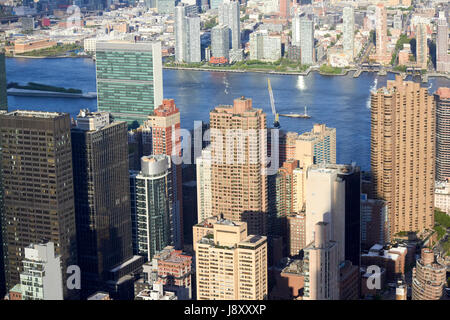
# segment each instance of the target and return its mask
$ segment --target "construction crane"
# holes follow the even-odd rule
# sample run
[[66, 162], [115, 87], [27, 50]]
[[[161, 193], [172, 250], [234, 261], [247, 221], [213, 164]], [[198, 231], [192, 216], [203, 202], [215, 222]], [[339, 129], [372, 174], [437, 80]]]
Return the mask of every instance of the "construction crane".
[[268, 77], [268, 88], [270, 99], [272, 113], [274, 116], [274, 122], [273, 124], [275, 128], [280, 128], [279, 117], [278, 113], [276, 112], [274, 100], [273, 94], [271, 86], [270, 80]]

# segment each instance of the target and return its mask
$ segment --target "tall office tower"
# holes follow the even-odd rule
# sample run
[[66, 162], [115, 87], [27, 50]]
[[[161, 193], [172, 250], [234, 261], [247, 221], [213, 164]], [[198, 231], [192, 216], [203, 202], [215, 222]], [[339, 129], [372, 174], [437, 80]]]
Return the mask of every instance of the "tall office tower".
[[267, 148], [266, 115], [261, 109], [253, 109], [252, 100], [248, 98], [242, 97], [234, 100], [234, 106], [218, 106], [210, 112], [212, 170], [211, 181], [212, 207], [212, 216], [224, 214], [225, 218], [234, 221], [247, 221], [249, 233], [261, 235], [266, 234], [267, 228], [268, 196], [267, 176], [265, 172]]
[[197, 15], [189, 15], [185, 17], [186, 23], [186, 35], [187, 33], [186, 40], [187, 38], [186, 45], [186, 50], [187, 54], [186, 63], [194, 63], [201, 62], [201, 51], [200, 28], [200, 17]]
[[188, 13], [188, 6], [180, 2], [175, 8], [175, 59], [177, 62], [194, 63], [201, 61], [201, 52], [200, 29], [200, 17], [196, 14], [192, 13]]
[[375, 60], [380, 63], [384, 63], [389, 62], [391, 58], [387, 51], [388, 36], [387, 35], [387, 14], [386, 9], [383, 4], [379, 3], [376, 7], [375, 15], [376, 23], [376, 49]]
[[304, 286], [304, 300], [339, 300], [339, 262], [338, 245], [335, 241], [331, 240], [331, 228], [329, 223], [325, 222], [318, 222], [314, 227], [314, 233], [313, 242], [310, 242], [304, 249], [304, 269], [305, 273]]
[[198, 217], [197, 221], [200, 222], [208, 218], [212, 215], [212, 204], [211, 175], [212, 171], [211, 166], [211, 149], [208, 145], [208, 147], [202, 150], [201, 156], [196, 159], [197, 195], [197, 199]]
[[[2, 161], [0, 161], [0, 243], [1, 243], [0, 248], [0, 297], [4, 297], [6, 293], [5, 278], [4, 265], [5, 267], [4, 260], [3, 247], [4, 243], [2, 237], [2, 228], [5, 224], [3, 220], [4, 216], [4, 208], [3, 199], [4, 195], [3, 193], [2, 170]], [[2, 149], [0, 145], [0, 160], [1, 160]], [[5, 111], [0, 111], [1, 114]]]
[[28, 247], [24, 248], [23, 270], [20, 274], [20, 285], [22, 293], [22, 300], [63, 300], [63, 282], [61, 266], [61, 256], [55, 256], [55, 247], [53, 242], [49, 242], [45, 244], [30, 244]]
[[224, 0], [219, 6], [219, 24], [226, 26], [230, 29], [231, 35], [230, 49], [240, 49], [241, 47], [240, 19], [240, 11], [239, 2], [234, 0]]
[[172, 244], [173, 240], [174, 216], [173, 212], [176, 206], [173, 202], [172, 165], [170, 156], [164, 155], [154, 155], [150, 156], [142, 157], [141, 164], [142, 170], [138, 173], [131, 174], [131, 206], [133, 230], [133, 247], [136, 253], [145, 257], [149, 262], [157, 252]]
[[449, 28], [445, 14], [445, 12], [439, 12], [439, 18], [437, 22], [437, 28], [436, 51], [436, 70], [439, 72], [450, 72], [450, 55], [448, 52], [448, 32]]
[[218, 58], [223, 57], [229, 61], [229, 43], [230, 39], [229, 34], [229, 28], [226, 26], [220, 24], [212, 28], [211, 33], [211, 53], [212, 57]]
[[416, 261], [416, 266], [413, 270], [412, 289], [412, 300], [438, 300], [442, 297], [444, 288], [446, 283], [446, 266], [435, 259], [435, 256], [433, 250], [429, 248], [423, 248], [421, 252], [421, 259]]
[[[69, 114], [52, 112], [18, 111], [0, 114], [0, 140], [2, 147], [2, 159], [4, 198], [4, 216], [2, 220], [5, 262], [6, 284], [8, 290], [20, 281], [19, 275], [22, 270], [22, 260], [24, 256], [24, 248], [33, 243], [39, 243], [51, 241], [55, 244], [55, 254], [61, 256], [63, 279], [67, 277], [66, 271], [68, 266], [77, 264], [76, 230], [73, 182], [71, 137], [70, 130], [71, 125]], [[65, 285], [64, 297], [70, 297]]]
[[300, 37], [301, 59], [301, 64], [307, 65], [311, 65], [315, 62], [314, 47], [314, 22], [305, 16], [300, 19]]
[[[180, 113], [173, 99], [164, 99], [162, 104], [154, 112], [148, 116], [148, 120], [144, 124], [151, 128], [152, 144], [152, 155], [181, 156], [180, 118]], [[182, 175], [182, 164], [173, 164], [171, 167], [172, 172], [173, 202], [175, 206], [173, 209], [173, 243], [177, 249], [183, 248], [183, 212]]]
[[354, 11], [353, 7], [349, 6], [350, 7], [344, 7], [343, 12], [343, 49], [344, 53], [348, 55], [353, 62], [355, 50], [354, 46], [355, 26]]
[[6, 71], [5, 58], [5, 54], [2, 48], [0, 48], [0, 111], [6, 111], [8, 110], [7, 103], [7, 90]]
[[175, 8], [175, 27], [174, 31], [175, 35], [175, 62], [184, 62], [186, 59], [186, 45], [187, 38], [186, 40], [187, 35], [186, 30], [186, 19], [185, 21], [186, 13], [186, 8], [183, 3], [179, 3]]
[[396, 80], [388, 80], [387, 86], [371, 93], [371, 163], [373, 186], [373, 193], [375, 198], [386, 200], [388, 205], [390, 232], [390, 237], [402, 231], [422, 231], [426, 229], [432, 229], [434, 225], [434, 182], [435, 174], [434, 170], [435, 162], [435, 101], [426, 88], [421, 88], [420, 84], [408, 81], [404, 82], [400, 76], [396, 76]]
[[194, 249], [196, 253], [196, 268], [197, 300], [262, 300], [266, 298], [268, 291], [267, 266], [267, 237], [257, 235], [248, 235], [246, 222], [235, 222], [218, 217], [208, 219], [194, 227], [194, 234], [204, 234], [194, 241]]
[[418, 23], [416, 26], [416, 59], [417, 67], [419, 67], [423, 69], [427, 69], [428, 59], [428, 51], [426, 25], [425, 23]]
[[291, 28], [292, 34], [291, 44], [294, 46], [300, 47], [301, 41], [300, 43], [301, 36], [300, 23], [301, 19], [301, 15], [295, 11], [294, 12], [292, 18], [292, 24]]
[[441, 87], [437, 89], [434, 95], [436, 102], [436, 180], [440, 181], [444, 181], [448, 178], [450, 178], [450, 88]]
[[306, 132], [298, 136], [296, 143], [295, 159], [299, 161], [299, 167], [306, 167], [313, 164], [319, 164], [323, 163], [336, 164], [336, 129], [327, 127], [325, 124], [314, 124], [313, 128], [310, 132]]
[[162, 79], [162, 69], [161, 46], [161, 42], [106, 42], [98, 41], [96, 45], [96, 69], [98, 101], [98, 111], [110, 112], [116, 121], [126, 121], [130, 124], [136, 121], [141, 124], [152, 111], [162, 103], [163, 92]]
[[82, 294], [86, 297], [99, 290], [107, 290], [106, 282], [110, 280], [109, 274], [111, 269], [133, 258], [129, 190], [128, 151], [128, 145], [127, 126], [126, 122], [112, 122], [109, 113], [103, 112], [90, 112], [86, 110], [81, 110], [77, 118], [77, 126], [71, 129], [74, 182], [76, 223], [77, 227], [78, 262], [82, 272]]
[[313, 233], [316, 223], [322, 221], [330, 223], [331, 233], [331, 240], [336, 241], [338, 246], [339, 262], [346, 260], [350, 260], [355, 265], [359, 265], [360, 245], [360, 172], [359, 167], [347, 165], [336, 165], [327, 164], [323, 165], [313, 165], [308, 168], [306, 183], [306, 243], [308, 244], [313, 241], [314, 237]]

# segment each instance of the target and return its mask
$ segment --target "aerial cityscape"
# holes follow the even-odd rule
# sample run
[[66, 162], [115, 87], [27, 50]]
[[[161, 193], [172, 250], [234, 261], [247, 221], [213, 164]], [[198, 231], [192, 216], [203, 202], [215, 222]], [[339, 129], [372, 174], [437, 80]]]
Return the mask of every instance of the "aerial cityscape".
[[197, 309], [196, 300], [405, 300], [450, 300], [450, 2], [443, 0], [0, 0], [0, 257], [0, 300], [187, 300], [185, 314], [263, 314], [266, 304], [231, 306], [227, 310]]

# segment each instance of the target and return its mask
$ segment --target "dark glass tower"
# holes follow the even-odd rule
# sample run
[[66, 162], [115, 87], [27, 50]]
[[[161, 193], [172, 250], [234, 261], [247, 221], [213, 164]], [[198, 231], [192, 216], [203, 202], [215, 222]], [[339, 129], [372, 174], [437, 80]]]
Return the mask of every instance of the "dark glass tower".
[[109, 113], [103, 112], [92, 113], [82, 110], [77, 119], [77, 126], [72, 129], [73, 167], [74, 173], [75, 201], [78, 242], [78, 258], [80, 267], [82, 271], [82, 295], [86, 296], [98, 290], [108, 290], [106, 282], [111, 280], [111, 270], [133, 257], [131, 233], [130, 199], [129, 194], [128, 149], [127, 122], [111, 122]]
[[[32, 244], [41, 243], [51, 241], [56, 244], [55, 250], [56, 254], [61, 256], [63, 280], [67, 277], [67, 266], [77, 264], [76, 253], [76, 236], [71, 143], [69, 114], [50, 112], [26, 111], [16, 111], [0, 114], [0, 143], [2, 147], [1, 166], [3, 171], [4, 205], [4, 212], [2, 221], [5, 263], [6, 286], [8, 290], [18, 283], [24, 256], [24, 248]], [[74, 291], [69, 292], [64, 285], [64, 297], [70, 297]]]

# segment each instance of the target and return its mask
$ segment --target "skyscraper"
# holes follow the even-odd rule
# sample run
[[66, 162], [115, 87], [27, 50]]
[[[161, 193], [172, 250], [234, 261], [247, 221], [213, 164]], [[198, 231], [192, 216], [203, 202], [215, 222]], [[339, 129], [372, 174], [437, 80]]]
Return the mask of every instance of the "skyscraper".
[[[173, 99], [164, 99], [162, 105], [158, 106], [148, 117], [148, 120], [144, 122], [147, 127], [151, 128], [152, 146], [152, 154], [156, 155], [181, 156], [180, 118], [180, 113]], [[172, 171], [173, 200], [175, 205], [173, 213], [174, 224], [173, 227], [173, 239], [175, 247], [181, 249], [183, 245], [183, 212], [182, 175], [182, 164], [173, 164], [171, 169]]]
[[226, 26], [220, 24], [212, 28], [211, 33], [211, 53], [212, 57], [218, 58], [223, 57], [229, 61], [229, 43], [230, 39], [229, 32], [229, 28]]
[[292, 18], [292, 35], [291, 44], [294, 46], [300, 46], [301, 42], [300, 43], [301, 35], [300, 26], [301, 14], [300, 14], [295, 11], [294, 12]]
[[291, 0], [280, 0], [279, 3], [279, 16], [283, 18], [287, 18], [290, 16], [290, 12], [293, 1]]
[[212, 202], [211, 179], [211, 149], [208, 145], [208, 147], [202, 150], [201, 157], [196, 158], [197, 195], [197, 199], [198, 217], [197, 221], [200, 222], [210, 217], [212, 213]]
[[447, 19], [444, 12], [439, 12], [439, 18], [437, 21], [437, 27], [436, 50], [436, 70], [439, 72], [450, 72], [450, 56], [448, 53], [448, 26]]
[[304, 249], [304, 269], [305, 273], [304, 300], [339, 300], [339, 268], [338, 245], [335, 241], [331, 240], [331, 228], [329, 223], [325, 222], [319, 222], [314, 225], [314, 233], [313, 242], [309, 243]]
[[111, 122], [109, 113], [103, 112], [90, 112], [86, 110], [81, 110], [77, 118], [77, 126], [72, 129], [72, 146], [77, 233], [78, 251], [78, 260], [82, 273], [82, 290], [85, 297], [100, 289], [107, 290], [106, 282], [111, 279], [108, 275], [111, 269], [125, 262], [133, 257], [131, 234], [131, 218], [130, 213], [127, 126], [126, 122]]
[[300, 37], [301, 59], [301, 64], [308, 65], [312, 65], [315, 61], [314, 56], [315, 58], [314, 51], [314, 22], [306, 17], [300, 17]]
[[426, 24], [421, 22], [416, 25], [416, 59], [417, 67], [419, 67], [423, 69], [427, 69], [428, 59], [428, 50], [427, 39]]
[[141, 171], [131, 175], [131, 200], [133, 231], [133, 244], [135, 252], [150, 261], [156, 253], [173, 243], [173, 211], [175, 206], [173, 202], [173, 193], [171, 165], [172, 167], [170, 156], [164, 155], [146, 156], [141, 158]]
[[386, 9], [383, 4], [379, 3], [376, 7], [375, 15], [376, 31], [376, 53], [373, 58], [378, 62], [384, 64], [390, 62], [391, 58], [387, 51], [388, 36], [387, 35], [387, 13]]
[[265, 174], [267, 141], [266, 126], [266, 114], [260, 109], [253, 109], [252, 100], [248, 98], [242, 97], [234, 100], [234, 106], [218, 106], [210, 112], [212, 171], [211, 181], [212, 203], [212, 216], [223, 214], [226, 219], [234, 221], [247, 221], [249, 233], [262, 235], [266, 234], [266, 226], [268, 207], [267, 175]]
[[344, 7], [343, 12], [343, 49], [344, 53], [348, 55], [353, 62], [354, 56], [354, 42], [355, 30], [354, 11], [353, 7], [349, 6], [348, 7]]
[[413, 270], [412, 287], [412, 300], [437, 300], [441, 299], [446, 281], [446, 266], [436, 260], [433, 250], [429, 248], [423, 248], [421, 252], [421, 258], [416, 261], [416, 266]]
[[443, 181], [450, 177], [450, 88], [444, 88], [442, 87], [437, 89], [434, 95], [436, 102], [436, 180]]
[[316, 223], [323, 221], [329, 223], [331, 231], [330, 239], [336, 242], [338, 247], [339, 261], [349, 260], [355, 265], [359, 265], [360, 245], [360, 173], [359, 167], [347, 165], [343, 165], [321, 164], [323, 165], [313, 165], [308, 168], [307, 176], [305, 185], [306, 203], [306, 245], [314, 240], [314, 232]]
[[239, 2], [234, 0], [224, 0], [219, 6], [219, 24], [226, 26], [230, 29], [231, 36], [230, 47], [232, 49], [240, 49], [241, 45], [240, 22], [240, 13]]
[[161, 42], [108, 42], [98, 41], [96, 45], [96, 70], [98, 99], [98, 111], [103, 111], [111, 113], [115, 120], [122, 121], [126, 121], [130, 124], [136, 121], [141, 124], [154, 109], [162, 103], [163, 94], [162, 77]]
[[180, 2], [175, 8], [175, 59], [177, 62], [194, 63], [201, 61], [201, 53], [200, 30], [200, 18], [197, 14], [189, 13], [187, 11], [187, 6]]
[[327, 127], [325, 124], [314, 124], [313, 129], [309, 132], [303, 133], [297, 137], [295, 147], [295, 159], [299, 161], [300, 167], [306, 167], [312, 164], [321, 164], [325, 163], [334, 164], [336, 163], [336, 129]]
[[387, 86], [371, 93], [371, 163], [374, 197], [387, 201], [391, 236], [403, 231], [422, 231], [426, 229], [432, 229], [434, 225], [434, 211], [435, 145], [435, 101], [426, 88], [421, 88], [420, 84], [408, 81], [404, 82], [400, 76], [396, 76], [396, 80], [388, 80]]
[[6, 75], [5, 54], [3, 48], [0, 47], [0, 111], [4, 110], [5, 111], [9, 110], [8, 109], [7, 104], [7, 86]]
[[[24, 111], [17, 111], [0, 114], [0, 140], [2, 147], [2, 160], [4, 195], [3, 240], [5, 259], [5, 268], [7, 289], [11, 288], [20, 281], [19, 275], [22, 270], [22, 260], [24, 256], [24, 249], [31, 244], [52, 241], [55, 245], [55, 254], [61, 256], [61, 266], [64, 280], [67, 276], [66, 271], [68, 266], [77, 264], [76, 232], [72, 164], [72, 153], [69, 114], [52, 112]], [[64, 285], [64, 296], [69, 297], [67, 287]]]
[[248, 235], [246, 222], [234, 222], [217, 217], [208, 219], [194, 226], [194, 235], [200, 235], [194, 239], [194, 248], [196, 255], [197, 300], [261, 300], [266, 298], [268, 291], [267, 266], [267, 237], [255, 235]]

